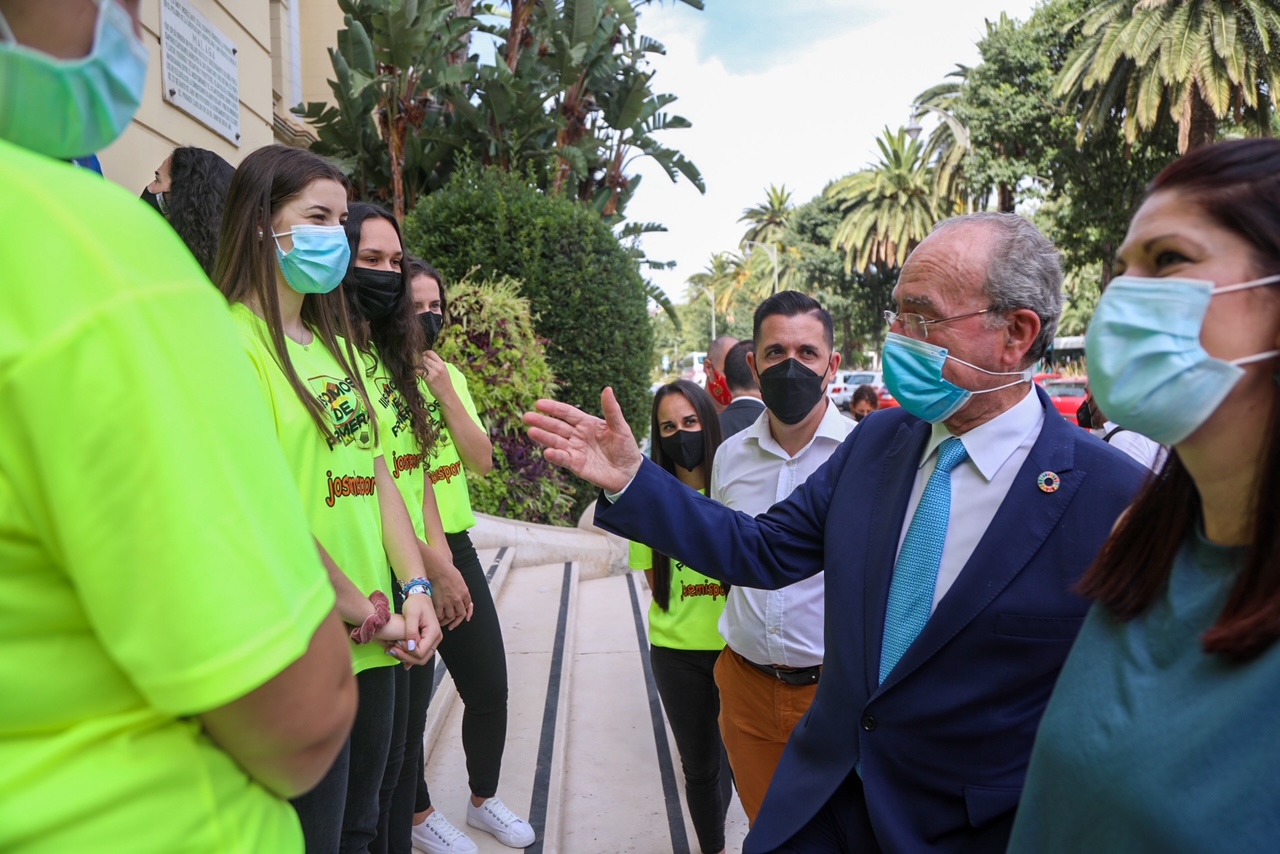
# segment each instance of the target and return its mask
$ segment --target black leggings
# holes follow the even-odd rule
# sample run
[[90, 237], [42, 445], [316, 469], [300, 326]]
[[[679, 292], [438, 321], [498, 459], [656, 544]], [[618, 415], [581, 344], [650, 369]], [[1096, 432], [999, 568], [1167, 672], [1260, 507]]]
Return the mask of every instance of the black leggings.
[[725, 849], [725, 819], [731, 796], [732, 775], [719, 730], [719, 696], [714, 677], [714, 667], [720, 651], [682, 650], [650, 645], [650, 656], [655, 683], [674, 736], [681, 761], [690, 815], [702, 853], [714, 854]]
[[378, 832], [381, 788], [391, 745], [395, 702], [395, 667], [382, 666], [365, 670], [356, 675], [359, 700], [356, 718], [347, 745], [326, 776], [316, 788], [292, 802], [302, 825], [308, 854], [364, 854], [373, 845]]
[[[429, 688], [434, 676], [435, 662], [434, 656], [426, 664], [406, 669], [401, 666], [395, 668], [395, 702], [392, 737], [379, 799], [380, 807], [377, 838], [370, 848], [371, 854], [411, 854], [412, 816], [416, 791], [416, 779], [420, 774], [415, 765], [420, 759]], [[413, 689], [416, 680], [419, 685], [428, 686], [420, 709], [415, 709]], [[403, 597], [398, 583], [392, 583], [395, 613], [402, 613]]]
[[[452, 630], [446, 629], [438, 651], [453, 678], [463, 704], [462, 737], [471, 793], [478, 797], [489, 799], [497, 793], [507, 728], [507, 676], [505, 651], [498, 617], [485, 574], [467, 532], [446, 535], [454, 563], [469, 588], [474, 607], [472, 618]], [[405, 760], [392, 803], [390, 850], [393, 854], [408, 854], [411, 813], [425, 811], [432, 806], [423, 771], [422, 738], [434, 674], [430, 668], [416, 667], [409, 672], [409, 698], [406, 731]]]

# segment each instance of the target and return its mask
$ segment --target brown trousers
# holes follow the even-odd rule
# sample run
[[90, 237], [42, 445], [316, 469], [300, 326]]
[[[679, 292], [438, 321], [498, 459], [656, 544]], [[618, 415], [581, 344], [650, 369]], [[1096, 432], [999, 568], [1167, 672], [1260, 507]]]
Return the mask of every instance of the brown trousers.
[[718, 659], [715, 668], [715, 677], [720, 695], [720, 729], [733, 773], [735, 785], [749, 822], [754, 823], [791, 732], [812, 703], [818, 686], [791, 686], [754, 668], [740, 655], [727, 646]]

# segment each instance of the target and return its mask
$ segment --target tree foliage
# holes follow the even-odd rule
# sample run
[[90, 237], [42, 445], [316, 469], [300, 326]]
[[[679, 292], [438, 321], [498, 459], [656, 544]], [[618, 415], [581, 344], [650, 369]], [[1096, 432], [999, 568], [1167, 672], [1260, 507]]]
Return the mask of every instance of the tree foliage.
[[[474, 165], [463, 166], [443, 189], [421, 199], [404, 224], [407, 248], [432, 262], [449, 279], [459, 279], [478, 266], [482, 276], [506, 275], [519, 280], [533, 310], [536, 333], [547, 342], [547, 357], [560, 389], [557, 398], [594, 413], [599, 410], [599, 394], [605, 386], [612, 386], [625, 413], [647, 412], [652, 329], [647, 310], [647, 294], [635, 260], [594, 212], [571, 200], [542, 193], [531, 181], [519, 175]], [[590, 500], [589, 492], [579, 494], [579, 504]]]
[[480, 512], [545, 524], [573, 524], [574, 489], [568, 474], [547, 462], [522, 425], [522, 413], [531, 410], [536, 399], [555, 396], [555, 384], [545, 353], [545, 344], [536, 336], [529, 301], [520, 295], [520, 283], [508, 277], [477, 281], [467, 278], [453, 284], [448, 290], [450, 322], [435, 348], [443, 359], [463, 369], [476, 407], [494, 444], [494, 469], [485, 477], [467, 473], [472, 505]]
[[1251, 122], [1260, 133], [1269, 134], [1272, 114], [1280, 103], [1280, 10], [1273, 0], [1102, 0], [1091, 5], [1078, 21], [1082, 34], [1060, 74], [1055, 94], [1085, 101], [1080, 133], [1100, 129], [1119, 115], [1129, 144], [1137, 141], [1140, 134], [1154, 130], [1166, 114], [1179, 126], [1178, 151], [1210, 143], [1216, 138], [1218, 121], [1234, 117], [1236, 123]]
[[925, 143], [909, 138], [905, 130], [891, 131], [886, 127], [877, 142], [881, 160], [870, 167], [836, 181], [827, 188], [826, 195], [840, 206], [843, 217], [832, 238], [832, 247], [844, 251], [846, 271], [901, 266], [912, 249], [927, 236], [939, 218], [938, 208], [935, 202], [933, 168], [924, 156]]
[[[332, 52], [334, 106], [314, 103], [294, 109], [316, 127], [320, 142], [315, 149], [335, 159], [352, 178], [358, 196], [412, 208], [418, 196], [440, 187], [463, 159], [533, 177], [541, 190], [578, 199], [611, 224], [620, 221], [640, 182], [631, 170], [637, 158], [652, 158], [676, 181], [682, 178], [706, 191], [697, 166], [662, 141], [666, 132], [690, 127], [689, 121], [668, 111], [676, 96], [655, 91], [647, 57], [666, 51], [660, 43], [638, 32], [638, 5], [625, 0], [512, 0], [510, 18], [495, 18], [493, 3], [459, 4], [454, 0], [339, 0], [347, 19]], [[481, 63], [468, 52], [474, 31], [498, 42], [496, 63]], [[698, 0], [683, 1], [700, 9]]]
[[767, 188], [765, 202], [745, 209], [739, 222], [746, 222], [751, 225], [742, 237], [743, 246], [749, 241], [767, 244], [776, 244], [786, 227], [790, 214], [794, 209], [791, 192], [784, 185], [780, 186], [771, 185]]

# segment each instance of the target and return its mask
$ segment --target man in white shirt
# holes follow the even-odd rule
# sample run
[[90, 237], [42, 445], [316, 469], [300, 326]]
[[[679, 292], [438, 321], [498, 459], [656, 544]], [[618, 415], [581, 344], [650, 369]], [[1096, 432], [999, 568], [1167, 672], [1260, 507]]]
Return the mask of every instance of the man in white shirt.
[[[785, 291], [767, 299], [757, 309], [754, 320], [756, 351], [747, 355], [753, 374], [758, 376], [767, 414], [721, 444], [712, 469], [710, 497], [733, 508], [755, 516], [788, 496], [835, 451], [856, 424], [840, 414], [824, 392], [839, 366], [840, 355], [834, 352], [832, 317], [815, 300], [799, 292]], [[813, 701], [823, 661], [824, 578], [822, 573], [774, 591], [734, 586], [719, 624], [727, 645], [715, 667], [721, 700], [720, 727], [739, 795], [749, 821], [754, 821], [791, 732]]]
[[647, 544], [730, 584], [775, 589], [825, 572], [824, 659], [816, 698], [792, 735], [744, 847], [744, 854], [810, 854], [857, 851], [929, 851], [935, 854], [994, 854], [1005, 851], [1039, 720], [1089, 603], [1072, 591], [1145, 478], [1140, 466], [1057, 415], [1044, 391], [1032, 389], [1033, 366], [1051, 344], [1061, 309], [1061, 270], [1056, 250], [1030, 223], [1013, 214], [980, 213], [947, 220], [916, 248], [900, 272], [884, 352], [885, 380], [900, 406], [864, 419], [829, 459], [789, 496], [755, 518], [673, 485], [669, 474], [643, 459], [610, 390], [603, 393], [604, 421], [550, 400], [525, 417], [549, 459], [606, 490], [595, 516], [598, 527]]
[[1098, 407], [1090, 390], [1086, 399], [1077, 412], [1077, 419], [1082, 426], [1088, 426], [1095, 435], [1115, 448], [1127, 454], [1140, 464], [1155, 473], [1161, 469], [1168, 455], [1168, 449], [1148, 437], [1110, 421]]

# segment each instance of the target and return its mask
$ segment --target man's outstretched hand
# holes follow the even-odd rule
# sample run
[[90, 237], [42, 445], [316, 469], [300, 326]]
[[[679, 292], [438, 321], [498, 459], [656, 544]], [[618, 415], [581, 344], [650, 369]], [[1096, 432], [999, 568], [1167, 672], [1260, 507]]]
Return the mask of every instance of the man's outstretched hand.
[[621, 492], [631, 481], [642, 463], [642, 456], [611, 388], [607, 388], [600, 394], [604, 419], [589, 415], [573, 406], [552, 400], [540, 399], [535, 403], [537, 411], [524, 414], [530, 437], [545, 448], [545, 458], [611, 493]]

